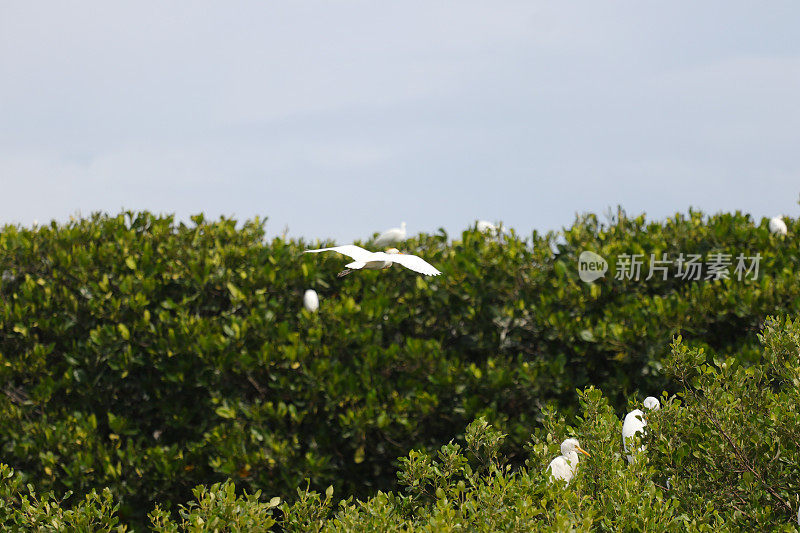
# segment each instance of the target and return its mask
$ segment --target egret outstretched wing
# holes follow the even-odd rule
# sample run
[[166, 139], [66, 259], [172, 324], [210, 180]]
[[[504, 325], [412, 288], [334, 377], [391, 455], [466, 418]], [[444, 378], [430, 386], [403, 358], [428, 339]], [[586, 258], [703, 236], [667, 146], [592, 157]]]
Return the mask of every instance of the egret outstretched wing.
[[399, 264], [409, 269], [422, 274], [430, 276], [436, 276], [442, 273], [437, 269], [418, 256], [399, 253], [397, 254], [386, 254], [391, 261]]
[[[345, 266], [349, 269], [379, 269], [388, 268], [393, 263], [397, 263], [411, 270], [425, 275], [432, 276], [441, 275], [440, 271], [418, 256], [400, 253], [397, 249], [393, 248], [385, 252], [371, 252], [355, 245], [349, 244], [340, 246], [318, 249], [306, 250], [306, 253], [315, 253], [327, 251], [334, 251], [350, 257], [355, 261]], [[349, 272], [345, 270], [345, 274]]]
[[370, 260], [374, 253], [355, 245], [349, 244], [351, 245], [344, 245], [333, 247], [318, 249], [305, 250], [304, 253], [316, 253], [328, 251], [334, 251], [350, 257], [359, 262], [366, 262]]

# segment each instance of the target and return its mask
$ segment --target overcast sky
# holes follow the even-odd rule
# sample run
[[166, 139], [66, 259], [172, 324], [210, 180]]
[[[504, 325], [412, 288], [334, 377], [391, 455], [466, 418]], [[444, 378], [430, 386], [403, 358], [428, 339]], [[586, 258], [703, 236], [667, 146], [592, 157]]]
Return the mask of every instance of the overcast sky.
[[461, 230], [477, 219], [501, 220], [524, 234], [570, 225], [576, 212], [598, 212], [620, 203], [628, 212], [658, 219], [693, 206], [708, 212], [743, 210], [757, 217], [800, 213], [800, 2], [686, 1], [569, 2], [379, 1], [125, 1], [39, 2], [3, 0], [0, 13], [0, 223], [64, 220], [72, 213], [129, 209], [174, 213], [183, 219], [201, 211], [210, 216], [268, 217], [267, 232], [350, 241], [407, 221], [409, 231]]

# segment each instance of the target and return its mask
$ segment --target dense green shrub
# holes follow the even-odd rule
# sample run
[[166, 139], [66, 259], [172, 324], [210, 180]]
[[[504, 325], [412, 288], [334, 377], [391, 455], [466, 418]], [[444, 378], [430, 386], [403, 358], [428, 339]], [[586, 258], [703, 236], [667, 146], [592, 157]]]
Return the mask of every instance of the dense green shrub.
[[250, 495], [236, 496], [234, 485], [229, 480], [221, 484], [217, 483], [208, 488], [199, 486], [193, 490], [196, 500], [180, 508], [179, 513], [180, 518], [178, 522], [172, 520], [169, 513], [158, 507], [149, 515], [151, 528], [158, 533], [168, 533], [182, 531], [223, 531], [235, 533], [256, 533], [270, 530], [276, 522], [272, 517], [274, 508], [280, 504], [280, 497], [273, 497], [268, 503], [260, 502], [260, 491]]
[[[469, 422], [481, 416], [507, 436], [500, 451], [512, 465], [522, 465], [532, 430], [545, 424], [550, 402], [569, 418], [577, 412], [576, 390], [593, 385], [604, 391], [617, 415], [636, 391], [676, 390], [679, 384], [661, 372], [672, 336], [681, 335], [689, 347], [702, 347], [711, 358], [726, 355], [746, 364], [759, 362], [757, 334], [766, 315], [800, 312], [800, 281], [795, 271], [800, 254], [797, 240], [770, 235], [765, 224], [740, 213], [710, 216], [694, 212], [657, 223], [619, 215], [603, 225], [592, 215], [580, 217], [557, 245], [553, 234], [496, 238], [469, 229], [453, 242], [442, 232], [409, 240], [404, 248], [420, 254], [445, 273], [437, 278], [424, 278], [398, 268], [383, 272], [361, 272], [337, 280], [343, 260], [335, 254], [302, 255], [308, 243], [277, 238], [265, 243], [262, 223], [193, 218], [191, 225], [146, 213], [98, 216], [30, 229], [7, 226], [0, 233], [0, 443], [2, 459], [40, 490], [83, 494], [109, 486], [124, 521], [142, 525], [157, 502], [169, 512], [192, 498], [192, 487], [231, 480], [240, 488], [267, 496], [292, 494], [307, 481], [319, 492], [334, 484], [337, 497], [364, 496], [396, 487], [396, 459], [414, 449], [429, 454], [462, 432]], [[587, 285], [576, 275], [577, 255], [588, 248], [610, 259], [623, 253], [761, 253], [761, 275], [754, 281], [615, 280], [611, 275]], [[301, 296], [306, 288], [315, 288], [321, 295], [321, 310], [314, 315], [302, 309]], [[798, 225], [789, 220], [790, 236]]]
[[[462, 443], [451, 441], [436, 452], [412, 451], [400, 461], [399, 492], [381, 492], [366, 500], [345, 499], [334, 507], [332, 485], [324, 493], [299, 489], [294, 502], [281, 504], [279, 497], [260, 502], [259, 493], [237, 496], [231, 482], [194, 489], [195, 501], [180, 508], [177, 522], [159, 506], [149, 514], [151, 529], [161, 532], [202, 531], [266, 531], [275, 526], [289, 532], [330, 531], [620, 531], [795, 531], [800, 481], [800, 451], [798, 406], [800, 395], [800, 321], [768, 321], [762, 337], [764, 348], [760, 362], [745, 366], [731, 358], [710, 358], [701, 350], [687, 348], [680, 339], [673, 343], [666, 370], [681, 384], [675, 396], [662, 395], [662, 410], [648, 412], [648, 431], [640, 437], [645, 446], [629, 465], [621, 443], [621, 421], [600, 391], [591, 387], [578, 394], [581, 414], [570, 424], [554, 410], [546, 409], [544, 427], [536, 431], [528, 445], [529, 458], [521, 469], [513, 469], [499, 452], [505, 436], [480, 418], [467, 426]], [[66, 523], [90, 530], [124, 530], [116, 516], [117, 507], [106, 488], [101, 498], [94, 492], [68, 511], [52, 495], [38, 500], [31, 486], [23, 492], [20, 479], [0, 464], [0, 521], [8, 529], [61, 529]], [[545, 466], [557, 452], [561, 439], [575, 435], [593, 455], [581, 461], [570, 484], [550, 481]]]
[[[663, 409], [648, 413], [649, 431], [641, 438], [646, 447], [629, 466], [622, 448], [621, 421], [600, 391], [591, 387], [579, 394], [582, 414], [570, 425], [554, 411], [548, 411], [544, 427], [533, 435], [526, 467], [513, 472], [498, 456], [498, 443], [504, 437], [480, 419], [467, 427], [464, 447], [452, 442], [435, 453], [411, 451], [398, 474], [402, 492], [382, 493], [365, 501], [345, 501], [335, 510], [317, 495], [305, 495], [289, 511], [285, 525], [288, 531], [565, 531], [569, 530], [592, 531], [796, 531], [800, 491], [800, 321], [771, 321], [766, 325], [763, 336], [764, 349], [757, 364], [744, 365], [732, 358], [711, 358], [702, 350], [688, 348], [678, 339], [673, 345], [666, 372], [680, 382], [679, 391], [672, 397], [662, 396]], [[548, 482], [546, 468], [563, 438], [575, 435], [593, 456], [580, 462], [577, 475], [570, 484]], [[291, 512], [300, 507], [306, 520], [298, 521]]]
[[62, 498], [57, 498], [51, 493], [38, 496], [32, 484], [22, 487], [22, 478], [5, 464], [0, 464], [0, 525], [4, 531], [63, 531], [71, 528], [78, 531], [108, 532], [113, 531], [125, 531], [126, 527], [119, 524], [117, 513], [120, 504], [114, 502], [111, 492], [107, 487], [100, 495], [94, 490], [81, 500], [71, 502], [71, 506], [62, 504], [73, 495], [69, 492]]

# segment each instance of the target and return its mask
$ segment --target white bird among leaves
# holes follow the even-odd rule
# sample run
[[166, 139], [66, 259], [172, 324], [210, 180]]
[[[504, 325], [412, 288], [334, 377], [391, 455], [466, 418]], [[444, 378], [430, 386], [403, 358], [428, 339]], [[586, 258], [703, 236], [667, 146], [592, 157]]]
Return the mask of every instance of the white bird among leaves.
[[[625, 416], [622, 431], [623, 446], [629, 463], [633, 463], [636, 458], [632, 455], [628, 454], [629, 450], [629, 444], [637, 433], [644, 433], [644, 429], [647, 424], [643, 411], [639, 409], [634, 409]], [[649, 410], [658, 410], [661, 404], [657, 398], [650, 396], [644, 399], [644, 407]], [[643, 450], [645, 446], [641, 446], [638, 450]]]
[[311, 312], [316, 312], [319, 308], [319, 300], [318, 295], [314, 289], [309, 289], [305, 291], [303, 298], [303, 302], [305, 309]]
[[383, 247], [401, 242], [406, 239], [406, 223], [402, 222], [400, 228], [392, 228], [385, 231], [378, 236], [374, 244], [379, 247]]
[[787, 225], [783, 220], [781, 216], [777, 216], [770, 219], [769, 226], [769, 231], [773, 234], [787, 235], [788, 231]]
[[548, 468], [550, 471], [550, 480], [563, 480], [568, 484], [573, 477], [578, 467], [578, 452], [585, 454], [587, 457], [591, 457], [589, 453], [582, 449], [579, 444], [577, 439], [573, 438], [568, 438], [561, 443], [561, 451], [562, 455], [555, 458], [549, 463]]
[[344, 270], [337, 275], [341, 278], [355, 270], [367, 269], [376, 270], [388, 268], [395, 262], [413, 271], [429, 276], [438, 276], [441, 272], [421, 258], [415, 255], [405, 254], [393, 247], [385, 252], [371, 252], [353, 244], [319, 249], [307, 250], [303, 253], [316, 253], [328, 251], [334, 251], [350, 257], [355, 260], [346, 265]]
[[485, 220], [479, 220], [476, 224], [476, 228], [478, 232], [487, 233], [496, 232], [498, 228], [495, 224]]

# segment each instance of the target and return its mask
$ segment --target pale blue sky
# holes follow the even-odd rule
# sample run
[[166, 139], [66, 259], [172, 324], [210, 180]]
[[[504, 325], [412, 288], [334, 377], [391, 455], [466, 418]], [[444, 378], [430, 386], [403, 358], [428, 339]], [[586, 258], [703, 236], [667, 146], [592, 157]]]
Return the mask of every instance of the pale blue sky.
[[345, 1], [39, 2], [5, 0], [0, 8], [0, 223], [64, 220], [77, 211], [144, 209], [187, 216], [202, 211], [211, 216], [269, 217], [268, 232], [313, 238], [334, 237], [343, 243], [407, 221], [410, 231], [461, 230], [476, 219], [501, 220], [524, 234], [569, 225], [578, 211], [602, 212], [620, 203], [627, 211], [659, 219], [692, 206], [711, 212], [741, 209], [758, 217], [783, 213], [797, 218], [800, 189], [800, 2], [652, 2], [648, 1], [604, 2]]

